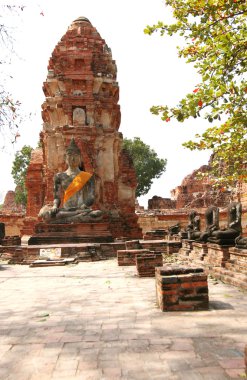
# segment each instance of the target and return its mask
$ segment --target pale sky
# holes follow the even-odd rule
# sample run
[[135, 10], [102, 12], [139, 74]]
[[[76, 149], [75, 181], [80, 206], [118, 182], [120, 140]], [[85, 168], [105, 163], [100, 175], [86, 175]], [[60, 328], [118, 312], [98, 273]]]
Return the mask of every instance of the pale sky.
[[46, 79], [48, 61], [57, 43], [66, 32], [72, 21], [81, 16], [87, 17], [110, 48], [118, 69], [117, 79], [120, 87], [121, 124], [120, 129], [124, 137], [131, 138], [138, 136], [156, 152], [160, 158], [168, 158], [167, 171], [159, 179], [155, 180], [151, 189], [146, 196], [139, 198], [139, 203], [145, 206], [152, 196], [170, 197], [170, 190], [179, 185], [184, 177], [208, 161], [210, 152], [191, 152], [181, 146], [182, 142], [192, 139], [196, 133], [201, 133], [208, 124], [205, 120], [191, 119], [181, 124], [173, 121], [165, 123], [158, 117], [151, 114], [149, 110], [151, 106], [161, 104], [176, 105], [183, 96], [192, 91], [200, 81], [193, 66], [178, 58], [176, 47], [180, 41], [173, 37], [161, 37], [157, 34], [150, 36], [144, 35], [143, 30], [147, 24], [152, 25], [160, 20], [171, 22], [171, 13], [161, 0], [72, 0], [68, 1], [46, 0], [24, 0], [6, 1], [0, 0], [0, 4], [23, 4], [27, 6], [20, 16], [12, 15], [6, 21], [14, 27], [15, 46], [18, 56], [12, 56], [12, 61], [8, 68], [13, 78], [9, 83], [9, 87], [15, 97], [21, 101], [23, 113], [32, 115], [24, 121], [20, 128], [20, 136], [15, 146], [8, 146], [7, 153], [0, 152], [1, 169], [3, 177], [0, 186], [0, 204], [6, 191], [15, 189], [11, 174], [11, 169], [15, 152], [27, 144], [36, 148], [39, 134], [42, 128], [41, 105], [44, 100], [42, 85]]

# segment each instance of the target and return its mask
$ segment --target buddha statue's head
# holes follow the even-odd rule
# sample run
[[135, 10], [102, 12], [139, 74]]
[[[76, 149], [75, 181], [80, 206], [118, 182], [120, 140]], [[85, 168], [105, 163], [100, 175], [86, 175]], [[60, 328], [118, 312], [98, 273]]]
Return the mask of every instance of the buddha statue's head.
[[73, 137], [69, 145], [66, 149], [66, 155], [65, 160], [68, 166], [73, 169], [79, 168], [81, 165], [81, 154], [80, 150], [75, 141]]

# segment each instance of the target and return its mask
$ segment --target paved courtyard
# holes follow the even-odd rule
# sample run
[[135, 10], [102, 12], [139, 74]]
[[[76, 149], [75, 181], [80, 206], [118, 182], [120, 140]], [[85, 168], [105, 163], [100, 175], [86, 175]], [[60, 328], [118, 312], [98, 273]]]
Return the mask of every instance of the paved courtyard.
[[0, 270], [0, 379], [19, 380], [69, 379], [96, 380], [130, 379], [153, 380], [157, 379], [200, 380], [240, 379], [245, 377], [243, 352], [247, 341], [247, 293], [210, 279], [210, 310], [195, 312], [176, 312], [162, 313], [155, 305], [155, 282], [153, 278], [137, 278], [134, 267], [118, 267], [116, 259], [106, 261], [83, 263], [62, 267], [30, 268], [26, 266], [17, 266], [1, 265]]

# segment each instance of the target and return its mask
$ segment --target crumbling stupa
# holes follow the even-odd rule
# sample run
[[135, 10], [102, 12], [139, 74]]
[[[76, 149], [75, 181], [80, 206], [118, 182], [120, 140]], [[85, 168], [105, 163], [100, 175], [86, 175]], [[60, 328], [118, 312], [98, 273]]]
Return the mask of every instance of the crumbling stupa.
[[135, 202], [136, 176], [132, 161], [126, 152], [122, 148], [123, 136], [118, 131], [120, 124], [119, 88], [116, 79], [117, 68], [110, 49], [87, 18], [81, 17], [72, 23], [68, 30], [54, 49], [48, 65], [48, 75], [43, 87], [46, 99], [42, 106], [43, 129], [40, 135], [41, 147], [33, 152], [27, 175], [26, 185], [28, 193], [27, 216], [22, 234], [32, 234], [40, 208], [53, 200], [53, 178], [55, 173], [65, 170], [65, 150], [73, 137], [80, 149], [85, 170], [95, 174], [96, 182], [96, 197], [95, 208], [106, 211], [109, 216], [109, 227], [113, 237], [123, 237], [136, 238], [141, 237], [141, 231], [137, 223], [137, 217], [135, 213]]

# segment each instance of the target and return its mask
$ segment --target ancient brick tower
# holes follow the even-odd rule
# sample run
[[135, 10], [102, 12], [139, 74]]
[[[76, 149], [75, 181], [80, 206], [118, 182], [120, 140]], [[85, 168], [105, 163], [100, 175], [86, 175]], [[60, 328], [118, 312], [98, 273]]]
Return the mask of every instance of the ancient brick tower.
[[[43, 88], [46, 99], [42, 106], [43, 130], [40, 135], [42, 149], [36, 149], [33, 153], [27, 176], [28, 200], [26, 226], [31, 226], [36, 218], [41, 207], [53, 200], [53, 177], [56, 172], [65, 170], [64, 158], [65, 150], [73, 136], [80, 148], [86, 172], [87, 171], [95, 173], [96, 181], [96, 202], [95, 207], [109, 212], [109, 220], [111, 233], [115, 237], [123, 236], [132, 238], [141, 236], [135, 213], [135, 198], [136, 178], [132, 163], [126, 152], [122, 148], [123, 136], [118, 131], [120, 123], [119, 88], [116, 79], [117, 69], [109, 48], [88, 19], [81, 17], [72, 23], [67, 32], [55, 48], [50, 59], [48, 67], [48, 75]], [[24, 228], [24, 233], [31, 233]]]

